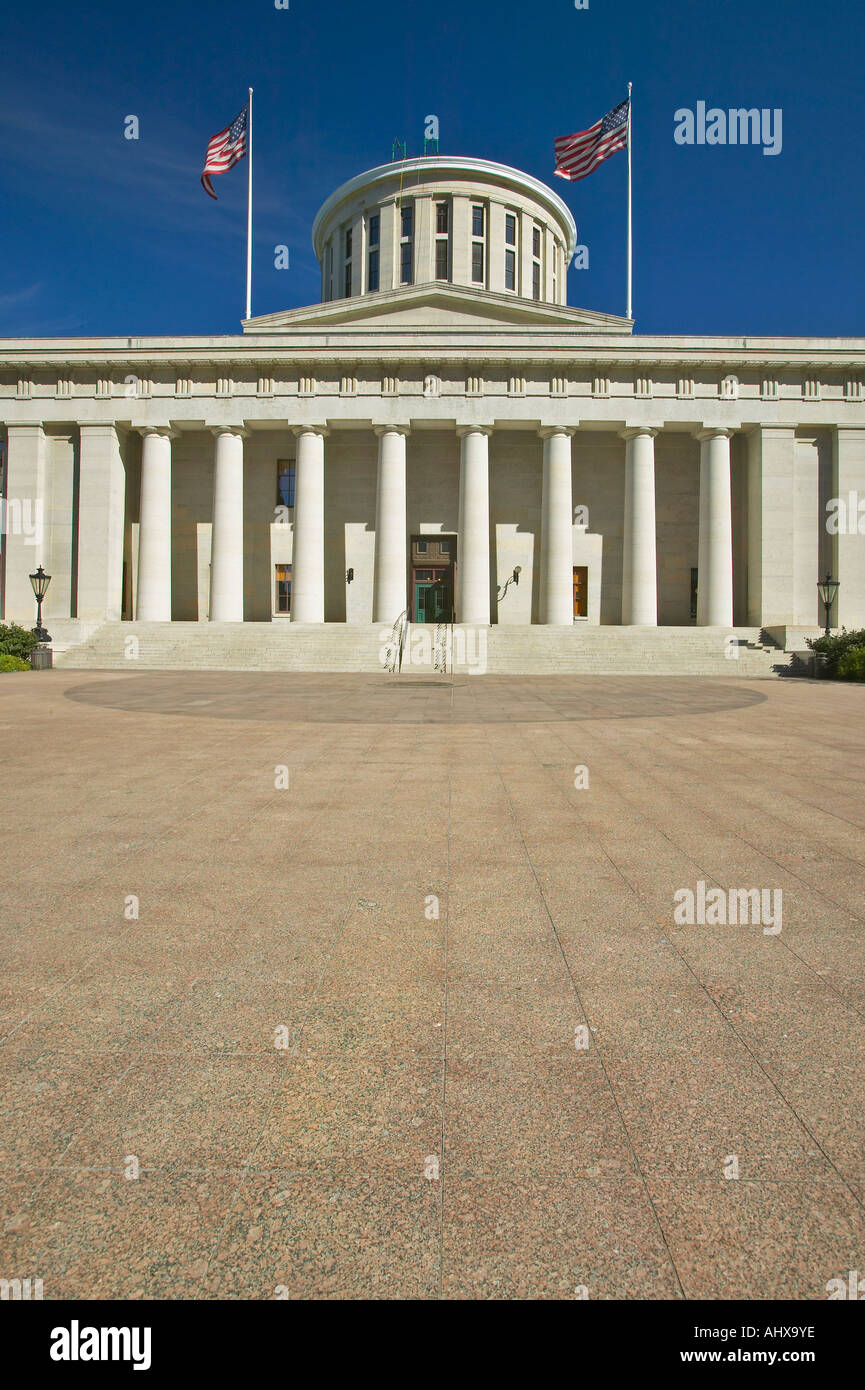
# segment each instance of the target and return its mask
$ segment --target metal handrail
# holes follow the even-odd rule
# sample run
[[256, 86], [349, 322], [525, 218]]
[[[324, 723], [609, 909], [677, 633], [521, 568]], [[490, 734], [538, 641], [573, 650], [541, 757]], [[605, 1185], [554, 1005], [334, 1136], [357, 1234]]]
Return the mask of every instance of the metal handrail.
[[397, 674], [401, 668], [407, 624], [407, 610], [403, 610], [393, 625], [391, 639], [384, 665], [384, 671]]
[[448, 635], [448, 628], [452, 631], [453, 623], [438, 622], [436, 626], [434, 645], [434, 669], [443, 675], [447, 675]]
[[409, 622], [406, 609], [401, 616], [402, 620], [402, 624], [399, 643], [397, 673], [401, 672], [402, 663], [409, 626]]

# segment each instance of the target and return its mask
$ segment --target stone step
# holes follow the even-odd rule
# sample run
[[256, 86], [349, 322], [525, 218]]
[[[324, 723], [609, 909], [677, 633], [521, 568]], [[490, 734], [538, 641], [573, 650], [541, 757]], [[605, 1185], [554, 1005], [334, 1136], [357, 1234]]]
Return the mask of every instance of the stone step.
[[[69, 669], [151, 670], [158, 669], [340, 672], [381, 673], [393, 637], [388, 625], [257, 623], [133, 623], [77, 624], [71, 621], [56, 626], [55, 665]], [[759, 629], [598, 627], [559, 628], [496, 626], [486, 630], [456, 627], [447, 632], [448, 651], [447, 672], [486, 672], [490, 674], [707, 675], [716, 677], [769, 678], [790, 665], [789, 655], [762, 641]], [[410, 624], [406, 636], [403, 673], [435, 674], [442, 633], [430, 625]]]

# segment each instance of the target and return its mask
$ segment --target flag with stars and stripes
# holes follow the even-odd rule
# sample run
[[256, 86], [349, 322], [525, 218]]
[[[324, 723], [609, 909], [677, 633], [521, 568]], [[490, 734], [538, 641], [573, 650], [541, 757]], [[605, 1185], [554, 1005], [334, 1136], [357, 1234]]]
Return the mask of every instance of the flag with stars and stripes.
[[247, 154], [248, 106], [244, 106], [231, 125], [212, 137], [208, 145], [201, 183], [207, 193], [216, 200], [209, 175], [225, 173]]
[[630, 99], [627, 98], [588, 129], [555, 140], [556, 175], [571, 180], [578, 180], [587, 176], [604, 160], [618, 150], [627, 147], [628, 136]]

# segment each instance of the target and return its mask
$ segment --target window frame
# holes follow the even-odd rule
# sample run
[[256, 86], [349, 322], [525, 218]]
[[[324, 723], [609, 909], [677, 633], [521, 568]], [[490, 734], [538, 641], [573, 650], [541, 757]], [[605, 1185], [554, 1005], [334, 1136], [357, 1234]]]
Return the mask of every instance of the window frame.
[[[274, 562], [273, 613], [282, 616], [291, 616], [292, 589], [293, 581], [292, 562]], [[282, 606], [281, 600], [283, 596], [280, 591], [282, 586], [287, 586], [287, 593], [284, 595], [286, 606]], [[279, 572], [287, 572], [287, 576]]]
[[[286, 506], [290, 512], [295, 507], [296, 485], [296, 459], [277, 459], [277, 484], [276, 488], [277, 498], [276, 506]], [[281, 483], [284, 476], [289, 479], [286, 489], [286, 499], [283, 498]]]
[[[400, 234], [399, 243], [400, 253], [399, 262], [400, 286], [410, 286], [414, 284], [414, 252], [415, 206], [413, 201], [399, 205], [399, 224]], [[406, 224], [408, 220], [408, 231], [406, 231]]]

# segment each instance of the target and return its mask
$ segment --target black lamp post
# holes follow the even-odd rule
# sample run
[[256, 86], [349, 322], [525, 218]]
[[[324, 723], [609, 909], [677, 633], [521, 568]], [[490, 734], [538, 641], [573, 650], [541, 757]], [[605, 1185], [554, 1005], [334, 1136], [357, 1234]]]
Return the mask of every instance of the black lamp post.
[[516, 566], [504, 585], [498, 586], [497, 593], [497, 601], [501, 601], [506, 594], [511, 584], [518, 585], [521, 572], [521, 566]]
[[823, 581], [818, 582], [818, 593], [825, 610], [825, 627], [824, 632], [827, 637], [830, 633], [830, 614], [839, 586], [839, 581], [831, 579], [831, 574], [828, 573]]
[[35, 573], [29, 576], [32, 588], [37, 601], [37, 625], [35, 631], [39, 643], [46, 643], [51, 641], [51, 637], [42, 626], [42, 603], [50, 583], [52, 576], [45, 573], [41, 564]]

